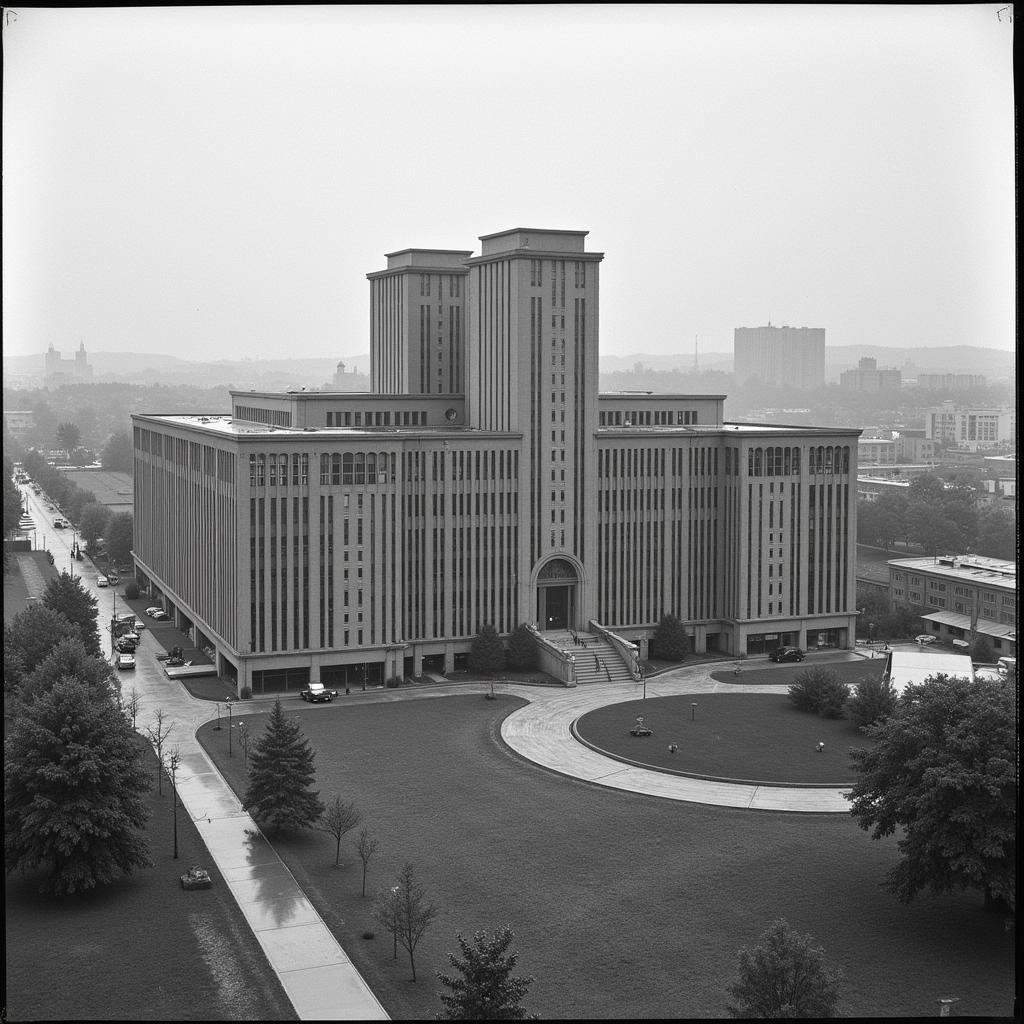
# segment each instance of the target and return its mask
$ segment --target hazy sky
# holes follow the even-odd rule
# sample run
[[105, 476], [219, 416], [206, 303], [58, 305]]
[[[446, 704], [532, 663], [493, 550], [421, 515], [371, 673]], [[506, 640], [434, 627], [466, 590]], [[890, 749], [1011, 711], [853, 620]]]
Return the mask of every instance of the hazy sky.
[[827, 344], [1014, 347], [1014, 178], [1011, 6], [975, 4], [944, 6], [629, 6], [300, 7], [139, 9], [6, 9], [4, 27], [3, 354], [62, 350], [165, 352], [188, 358], [347, 356], [369, 351], [367, 273], [385, 267], [385, 253], [409, 246], [479, 250], [478, 236], [518, 226], [590, 230], [586, 248], [607, 253], [601, 272], [601, 354], [666, 353], [731, 352], [734, 326], [774, 323], [827, 328]]

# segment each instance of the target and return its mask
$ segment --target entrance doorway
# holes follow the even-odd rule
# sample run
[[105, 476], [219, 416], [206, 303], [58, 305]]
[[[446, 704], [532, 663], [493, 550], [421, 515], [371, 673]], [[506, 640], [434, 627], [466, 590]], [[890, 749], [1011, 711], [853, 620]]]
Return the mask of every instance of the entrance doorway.
[[568, 586], [550, 586], [539, 590], [539, 603], [543, 606], [538, 617], [542, 629], [553, 630], [563, 630], [569, 628], [570, 618], [571, 592], [572, 588]]
[[576, 614], [576, 601], [577, 575], [574, 566], [564, 559], [553, 559], [541, 569], [537, 582], [536, 621], [539, 630], [566, 630], [574, 627]]

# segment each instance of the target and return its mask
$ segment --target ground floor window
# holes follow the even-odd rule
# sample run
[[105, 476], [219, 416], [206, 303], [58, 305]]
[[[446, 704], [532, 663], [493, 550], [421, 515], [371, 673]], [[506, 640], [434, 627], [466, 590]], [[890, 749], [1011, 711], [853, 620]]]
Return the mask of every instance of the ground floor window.
[[834, 628], [823, 630], [808, 630], [807, 639], [807, 648], [812, 649], [837, 648], [841, 646], [845, 635], [845, 629]]
[[[766, 633], [748, 634], [746, 648], [748, 654], [768, 654], [782, 646], [792, 646], [797, 644], [797, 633], [793, 631], [779, 631]], [[710, 635], [709, 637], [709, 650], [710, 648]]]
[[279, 692], [292, 692], [300, 690], [308, 686], [310, 678], [310, 672], [308, 667], [302, 668], [278, 669], [252, 672], [252, 690], [254, 694], [259, 694]]

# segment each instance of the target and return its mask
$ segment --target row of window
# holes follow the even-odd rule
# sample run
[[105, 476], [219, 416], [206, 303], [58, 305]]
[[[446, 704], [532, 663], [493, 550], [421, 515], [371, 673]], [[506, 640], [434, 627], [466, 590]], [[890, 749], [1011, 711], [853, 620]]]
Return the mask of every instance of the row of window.
[[235, 409], [235, 418], [250, 421], [285, 427], [291, 427], [291, 413], [287, 411], [267, 409], [238, 405]]
[[699, 420], [698, 412], [689, 410], [633, 410], [629, 411], [607, 411], [599, 413], [599, 426], [686, 425], [697, 425]]
[[[461, 297], [461, 275], [448, 274], [446, 275], [437, 275], [437, 295], [442, 296], [444, 288], [444, 278], [447, 277], [449, 297]], [[431, 296], [432, 280], [434, 275], [426, 274], [420, 274], [420, 296]]]
[[341, 426], [347, 427], [356, 426], [421, 426], [427, 424], [427, 411], [386, 411], [339, 411], [326, 413], [326, 427]]

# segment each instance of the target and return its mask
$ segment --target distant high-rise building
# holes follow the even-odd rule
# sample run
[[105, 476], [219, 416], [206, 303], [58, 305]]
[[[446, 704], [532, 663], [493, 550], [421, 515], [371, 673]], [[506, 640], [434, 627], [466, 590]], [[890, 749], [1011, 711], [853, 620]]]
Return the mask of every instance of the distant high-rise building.
[[808, 389], [824, 386], [825, 348], [825, 328], [795, 328], [786, 326], [778, 327], [769, 325], [751, 328], [737, 327], [734, 333], [734, 371], [736, 383], [741, 386], [752, 380], [768, 384]]
[[865, 391], [898, 390], [901, 386], [901, 371], [897, 369], [884, 368], [879, 371], [876, 359], [867, 357], [859, 359], [858, 368], [845, 371], [840, 375], [840, 386], [847, 389]]

